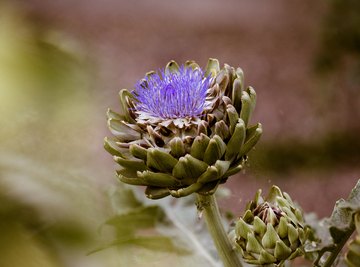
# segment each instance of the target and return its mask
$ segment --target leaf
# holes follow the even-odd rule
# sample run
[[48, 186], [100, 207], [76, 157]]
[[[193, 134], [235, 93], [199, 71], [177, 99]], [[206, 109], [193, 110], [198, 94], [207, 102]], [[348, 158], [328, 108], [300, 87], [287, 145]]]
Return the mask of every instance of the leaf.
[[186, 254], [190, 253], [189, 249], [185, 248], [185, 246], [181, 247], [175, 244], [174, 243], [173, 239], [163, 236], [154, 236], [150, 237], [137, 237], [135, 238], [130, 242], [129, 243], [149, 249], [154, 250], [182, 254]]
[[335, 243], [339, 243], [345, 234], [350, 231], [354, 231], [354, 221], [353, 217], [354, 213], [360, 211], [360, 179], [352, 190], [347, 200], [341, 199], [337, 201], [332, 214], [330, 218], [330, 223], [329, 221], [330, 226], [329, 230], [332, 237]]
[[[320, 238], [318, 243], [314, 246], [310, 248], [307, 248], [307, 252], [317, 252], [317, 258], [313, 265], [318, 266], [320, 262], [324, 262], [331, 258], [336, 259], [330, 256], [334, 253], [336, 256], [355, 230], [354, 219], [354, 214], [360, 211], [360, 179], [351, 192], [347, 200], [341, 199], [336, 202], [334, 209], [330, 218], [326, 218], [318, 222], [314, 229]], [[330, 252], [327, 257], [323, 257], [326, 252]]]
[[[190, 197], [186, 199], [176, 200], [170, 198], [156, 201], [158, 205], [154, 205], [154, 201], [146, 199], [141, 193], [137, 194], [136, 190], [120, 188], [119, 190], [112, 192], [111, 196], [114, 210], [117, 214], [106, 221], [103, 226], [110, 226], [116, 229], [116, 235], [114, 239], [95, 249], [88, 253], [91, 254], [113, 247], [119, 248], [121, 255], [125, 251], [133, 251], [135, 248], [135, 253], [146, 253], [146, 250], [154, 252], [147, 255], [148, 261], [164, 262], [155, 256], [161, 255], [166, 258], [177, 258], [177, 263], [173, 262], [171, 266], [182, 266], [192, 264], [196, 262], [196, 266], [206, 266], [217, 267], [219, 263], [215, 260], [211, 254], [216, 252], [213, 248], [212, 241], [208, 235], [206, 230], [198, 220], [197, 211], [194, 198]], [[125, 208], [128, 199], [130, 201], [129, 205], [133, 208]], [[135, 263], [131, 259], [127, 259], [132, 267]]]
[[349, 202], [360, 207], [360, 179], [359, 179], [356, 185], [352, 190], [349, 196], [348, 201]]
[[348, 202], [342, 199], [341, 199], [337, 201], [332, 214], [330, 218], [329, 225], [330, 225], [329, 230], [332, 237], [335, 243], [339, 243], [342, 239], [345, 234], [350, 230], [351, 230], [353, 222], [353, 218], [352, 218], [354, 211], [350, 208], [345, 206], [345, 204], [350, 202]]
[[134, 192], [124, 184], [124, 186], [110, 189], [109, 195], [111, 203], [113, 210], [120, 211], [123, 213], [137, 208], [142, 206], [143, 204], [138, 200], [134, 194]]
[[[164, 224], [159, 224], [157, 227], [158, 231], [164, 234], [173, 236], [176, 240], [186, 244], [190, 248], [194, 255], [203, 259], [204, 265], [195, 265], [200, 266], [214, 267], [221, 266], [221, 264], [217, 259], [217, 252], [210, 236], [206, 228], [203, 220], [199, 220], [201, 216], [195, 207], [195, 195], [191, 195], [186, 198], [182, 198], [174, 200], [167, 198], [162, 199], [159, 204], [164, 210], [166, 218], [170, 223]], [[220, 187], [216, 192], [218, 199], [227, 197], [231, 194], [225, 189]]]
[[154, 227], [157, 222], [161, 220], [164, 216], [162, 210], [157, 206], [148, 206], [144, 207], [141, 207], [125, 213], [117, 215], [107, 220], [105, 224], [113, 226], [119, 231], [124, 232], [131, 231], [135, 231], [152, 227]]
[[163, 236], [136, 236], [138, 237], [133, 236], [133, 237], [120, 238], [108, 244], [102, 246], [94, 250], [90, 251], [87, 255], [91, 255], [92, 254], [100, 251], [106, 249], [116, 246], [120, 247], [125, 246], [133, 245], [145, 248], [151, 250], [181, 254], [188, 254], [192, 252], [184, 247], [181, 247], [175, 244], [171, 238]]
[[352, 190], [348, 198], [348, 200], [340, 204], [340, 208], [345, 209], [350, 209], [353, 213], [358, 212], [360, 211], [360, 181], [359, 179], [356, 185]]

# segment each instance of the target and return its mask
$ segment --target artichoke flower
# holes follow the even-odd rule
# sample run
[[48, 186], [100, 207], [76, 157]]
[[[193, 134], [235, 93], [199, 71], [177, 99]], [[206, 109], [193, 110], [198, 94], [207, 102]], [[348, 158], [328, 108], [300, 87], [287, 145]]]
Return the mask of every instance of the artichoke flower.
[[109, 109], [107, 115], [109, 128], [114, 137], [105, 139], [104, 147], [113, 157], [120, 167], [116, 172], [119, 180], [128, 184], [146, 186], [145, 194], [148, 198], [157, 199], [170, 195], [174, 197], [182, 197], [196, 192], [200, 194], [210, 194], [214, 193], [218, 185], [225, 182], [227, 178], [242, 169], [248, 153], [258, 141], [262, 132], [261, 124], [248, 126], [251, 114], [254, 110], [256, 99], [256, 94], [253, 88], [249, 87], [245, 89], [243, 71], [239, 68], [235, 69], [225, 64], [221, 70], [218, 60], [210, 58], [204, 72], [194, 61], [188, 61], [180, 67], [175, 61], [170, 61], [165, 68], [156, 72], [152, 71], [147, 73], [143, 79], [138, 82], [133, 90], [121, 89], [120, 94], [120, 112], [117, 113]]
[[235, 231], [235, 239], [236, 245], [240, 250], [244, 260], [248, 263], [257, 265], [276, 264], [281, 266], [285, 261], [293, 259], [304, 254], [303, 248], [311, 233], [311, 229], [304, 225], [302, 213], [292, 201], [290, 197], [287, 193], [283, 192], [277, 187], [273, 186], [265, 200], [261, 196], [261, 190], [258, 191], [254, 200], [248, 203], [244, 216], [236, 222]]

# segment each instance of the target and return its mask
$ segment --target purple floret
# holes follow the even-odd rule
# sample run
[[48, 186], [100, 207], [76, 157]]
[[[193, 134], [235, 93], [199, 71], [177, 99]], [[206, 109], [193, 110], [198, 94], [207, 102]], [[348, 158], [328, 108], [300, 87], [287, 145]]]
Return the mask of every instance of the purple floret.
[[205, 107], [207, 91], [211, 82], [211, 77], [204, 77], [204, 72], [200, 69], [194, 69], [182, 66], [180, 67], [178, 72], [165, 74], [165, 70], [162, 70], [148, 77], [136, 84], [135, 89], [133, 93], [137, 100], [136, 102], [135, 109], [138, 113], [145, 113], [144, 115], [156, 118], [167, 119], [171, 119], [191, 117], [196, 117], [200, 116]]

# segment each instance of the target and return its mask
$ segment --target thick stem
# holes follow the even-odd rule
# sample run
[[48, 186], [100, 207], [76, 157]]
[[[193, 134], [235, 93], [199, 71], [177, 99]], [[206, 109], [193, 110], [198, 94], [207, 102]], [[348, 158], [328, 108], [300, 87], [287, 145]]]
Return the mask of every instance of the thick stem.
[[240, 259], [238, 255], [231, 244], [221, 221], [221, 217], [219, 211], [215, 196], [213, 195], [203, 195], [197, 194], [197, 201], [198, 208], [204, 215], [208, 230], [214, 242], [219, 255], [224, 264], [224, 267], [242, 267]]

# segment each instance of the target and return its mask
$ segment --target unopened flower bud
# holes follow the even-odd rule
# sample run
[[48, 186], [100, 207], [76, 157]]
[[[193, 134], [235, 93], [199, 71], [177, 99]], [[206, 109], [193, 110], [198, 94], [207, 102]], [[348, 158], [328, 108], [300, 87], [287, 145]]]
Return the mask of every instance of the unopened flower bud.
[[303, 247], [310, 229], [305, 226], [301, 211], [292, 201], [288, 194], [284, 193], [277, 187], [273, 186], [265, 200], [261, 196], [261, 190], [258, 191], [254, 200], [248, 203], [245, 214], [236, 223], [235, 230], [237, 247], [239, 248], [244, 259], [248, 263], [257, 265], [274, 264], [281, 264], [286, 260], [293, 259], [303, 254]]

